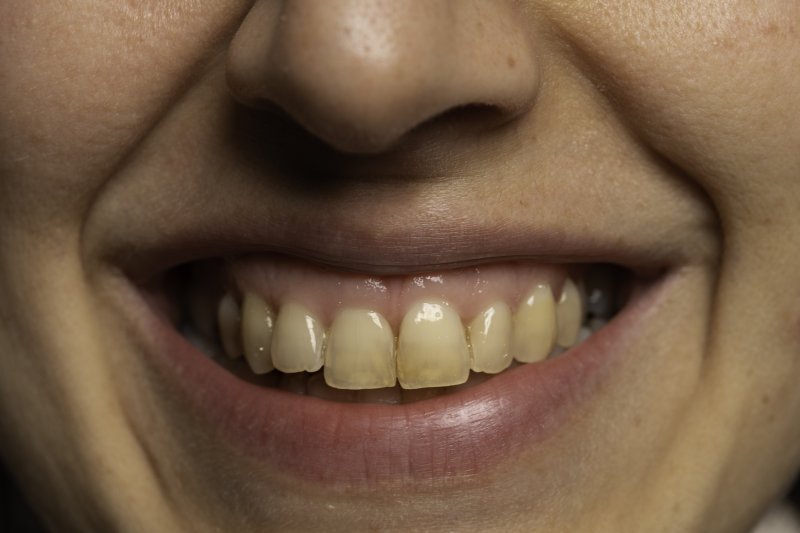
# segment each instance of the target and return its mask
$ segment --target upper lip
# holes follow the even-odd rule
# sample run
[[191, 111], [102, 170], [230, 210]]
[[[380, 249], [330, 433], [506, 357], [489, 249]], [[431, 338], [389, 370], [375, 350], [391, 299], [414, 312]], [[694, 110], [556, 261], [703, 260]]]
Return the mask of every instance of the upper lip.
[[405, 274], [462, 267], [482, 263], [521, 259], [549, 263], [610, 263], [622, 266], [642, 275], [653, 275], [675, 265], [680, 259], [670, 247], [655, 247], [646, 242], [629, 241], [623, 246], [618, 235], [605, 237], [590, 231], [579, 235], [547, 229], [532, 232], [529, 228], [495, 227], [481, 223], [437, 223], [434, 228], [413, 222], [399, 226], [364, 223], [349, 224], [327, 223], [314, 216], [292, 219], [241, 213], [235, 217], [200, 217], [189, 223], [175, 222], [165, 236], [156, 231], [157, 239], [122, 239], [108, 244], [104, 251], [105, 257], [113, 264], [117, 264], [134, 281], [144, 283], [160, 273], [182, 264], [203, 259], [253, 253], [278, 253], [324, 264], [340, 269], [375, 275]]
[[[599, 185], [590, 168], [576, 167], [564, 188], [552, 188], [552, 180], [538, 189], [536, 174], [520, 166], [504, 165], [499, 172], [525, 175], [524, 179], [505, 180], [502, 174], [478, 176], [489, 171], [476, 164], [469, 179], [462, 171], [470, 161], [425, 164], [422, 152], [396, 153], [366, 159], [332, 160], [329, 178], [336, 187], [315, 189], [322, 178], [304, 183], [300, 167], [271, 167], [268, 159], [281, 149], [256, 154], [257, 147], [229, 149], [230, 138], [212, 160], [191, 161], [169, 175], [134, 170], [139, 166], [149, 169], [170, 164], [161, 151], [134, 157], [133, 171], [108, 181], [114, 186], [100, 191], [84, 228], [85, 255], [115, 266], [136, 282], [143, 282], [175, 266], [200, 259], [248, 253], [281, 253], [347, 269], [378, 275], [453, 268], [482, 262], [522, 259], [553, 263], [614, 263], [639, 273], [652, 274], [682, 263], [704, 259], [710, 254], [704, 219], [680, 216], [682, 206], [676, 204], [676, 215], [667, 220], [664, 208], [652, 217], [638, 205], [627, 204], [637, 193], [597, 195]], [[642, 223], [654, 226], [657, 232], [642, 231]], [[493, 195], [493, 201], [486, 210], [485, 195]], [[140, 207], [147, 205], [148, 216], [143, 219]], [[643, 198], [656, 200], [651, 190]]]

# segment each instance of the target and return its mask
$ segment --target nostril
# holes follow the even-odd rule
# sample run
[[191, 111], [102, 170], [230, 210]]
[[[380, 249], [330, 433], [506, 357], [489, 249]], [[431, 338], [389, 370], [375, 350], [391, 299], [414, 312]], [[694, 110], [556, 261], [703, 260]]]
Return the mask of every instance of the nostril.
[[228, 81], [232, 93], [244, 105], [255, 107], [278, 107], [295, 122], [337, 151], [352, 154], [375, 154], [392, 148], [412, 131], [418, 132], [432, 125], [456, 124], [469, 127], [462, 134], [474, 129], [487, 129], [521, 114], [532, 105], [539, 87], [539, 67], [525, 23], [512, 2], [499, 2], [490, 10], [476, 9], [472, 3], [446, 0], [408, 0], [400, 10], [396, 2], [334, 0], [323, 2], [313, 0], [286, 0], [280, 9], [257, 9], [243, 22], [230, 47], [228, 61]]
[[477, 132], [494, 128], [511, 120], [515, 117], [499, 106], [479, 103], [469, 103], [448, 109], [416, 126], [412, 132], [425, 127], [434, 127], [439, 124], [443, 127], [457, 129], [462, 133]]

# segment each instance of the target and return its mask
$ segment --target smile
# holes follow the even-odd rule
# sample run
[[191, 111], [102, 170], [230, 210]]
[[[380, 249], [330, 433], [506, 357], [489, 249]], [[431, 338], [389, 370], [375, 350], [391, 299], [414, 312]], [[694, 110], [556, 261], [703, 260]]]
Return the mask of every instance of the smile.
[[129, 285], [130, 306], [136, 306], [134, 325], [161, 380], [166, 379], [199, 423], [243, 455], [267, 463], [288, 476], [328, 485], [360, 487], [438, 479], [465, 479], [555, 435], [582, 409], [629, 353], [625, 346], [646, 331], [674, 276], [668, 273], [653, 275], [610, 264], [552, 264], [523, 260], [486, 262], [435, 271], [373, 274], [275, 254], [237, 254], [224, 259], [201, 259], [170, 268], [155, 288]]
[[263, 385], [334, 401], [397, 404], [429, 398], [480, 383], [519, 364], [536, 363], [558, 356], [604, 326], [622, 304], [623, 291], [629, 290], [624, 270], [603, 265], [568, 268], [519, 262], [493, 263], [427, 274], [373, 276], [339, 271], [275, 256], [265, 259], [250, 258], [200, 264], [194, 268], [185, 290], [183, 307], [188, 310], [188, 319], [177, 325], [204, 353], [242, 378]]

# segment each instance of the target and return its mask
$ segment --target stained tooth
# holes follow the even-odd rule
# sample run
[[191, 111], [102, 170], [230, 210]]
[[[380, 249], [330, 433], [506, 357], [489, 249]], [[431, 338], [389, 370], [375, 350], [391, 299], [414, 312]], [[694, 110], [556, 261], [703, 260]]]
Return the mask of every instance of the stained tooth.
[[468, 327], [472, 352], [471, 367], [474, 372], [484, 372], [494, 374], [505, 370], [511, 363], [510, 348], [512, 328], [512, 315], [508, 306], [502, 302], [497, 302], [488, 308], [474, 319]]
[[537, 362], [547, 358], [553, 347], [556, 337], [556, 306], [550, 286], [546, 284], [541, 284], [536, 286], [528, 296], [520, 305], [514, 318], [513, 335], [513, 353], [516, 360], [525, 363]]
[[271, 356], [271, 346], [274, 324], [274, 313], [268, 304], [259, 296], [250, 292], [244, 294], [242, 309], [242, 341], [245, 357], [252, 370], [255, 374], [262, 374], [270, 372], [274, 369]]
[[581, 326], [583, 314], [582, 309], [582, 299], [578, 288], [572, 280], [567, 278], [562, 289], [561, 296], [558, 303], [556, 311], [558, 325], [557, 330], [556, 342], [559, 346], [566, 347], [570, 347], [576, 343]]
[[273, 365], [278, 370], [289, 373], [306, 371], [314, 372], [320, 369], [323, 364], [322, 350], [324, 339], [324, 331], [319, 321], [302, 305], [290, 302], [283, 305], [275, 322], [271, 348]]
[[449, 386], [464, 383], [469, 375], [469, 351], [459, 315], [444, 302], [420, 302], [411, 307], [403, 319], [399, 334], [397, 356], [397, 377], [402, 387], [406, 389]]
[[391, 387], [396, 384], [396, 366], [394, 354], [394, 337], [390, 326], [383, 316], [374, 311], [354, 309], [346, 309], [338, 314], [330, 328], [325, 358], [324, 377], [329, 386], [341, 389], [371, 389]]
[[240, 330], [241, 316], [239, 307], [232, 294], [226, 293], [220, 301], [217, 310], [217, 318], [221, 342], [226, 355], [231, 358], [239, 358], [242, 354], [242, 349], [240, 337]]

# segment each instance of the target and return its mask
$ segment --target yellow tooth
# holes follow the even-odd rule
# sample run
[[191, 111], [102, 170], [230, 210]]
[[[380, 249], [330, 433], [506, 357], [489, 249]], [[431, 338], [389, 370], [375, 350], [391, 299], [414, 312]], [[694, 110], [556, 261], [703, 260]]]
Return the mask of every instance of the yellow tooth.
[[464, 383], [469, 375], [469, 354], [463, 327], [459, 315], [444, 302], [420, 302], [411, 307], [404, 317], [400, 329], [397, 354], [397, 377], [402, 387], [406, 389], [449, 386]]
[[394, 337], [390, 326], [383, 316], [374, 311], [355, 309], [348, 309], [339, 313], [330, 328], [325, 358], [324, 377], [329, 386], [341, 389], [370, 389], [394, 387], [396, 380], [394, 349]]
[[570, 347], [576, 343], [580, 330], [582, 319], [582, 301], [579, 290], [573, 281], [568, 278], [565, 282], [563, 287], [556, 311], [558, 327], [557, 332], [556, 343], [562, 347]]
[[228, 357], [235, 359], [241, 357], [242, 353], [242, 349], [240, 337], [240, 330], [241, 316], [239, 308], [232, 294], [226, 293], [220, 301], [217, 310], [217, 318], [221, 343], [224, 351]]
[[324, 339], [324, 331], [318, 320], [302, 305], [290, 302], [283, 305], [276, 320], [273, 334], [271, 350], [273, 366], [280, 371], [288, 373], [308, 371], [314, 372], [320, 369], [323, 363], [322, 351]]
[[259, 296], [250, 292], [244, 294], [242, 309], [242, 341], [245, 357], [253, 372], [257, 374], [266, 374], [274, 369], [271, 356], [271, 346], [274, 324], [274, 313], [268, 304]]
[[550, 352], [554, 344], [556, 332], [556, 318], [555, 303], [549, 284], [542, 284], [535, 287], [528, 297], [522, 301], [514, 318], [513, 347], [514, 358], [518, 361], [528, 363], [544, 360]]
[[472, 352], [471, 365], [472, 371], [494, 374], [505, 370], [511, 363], [510, 348], [512, 328], [512, 315], [508, 306], [502, 302], [497, 302], [488, 308], [474, 319], [468, 327]]

